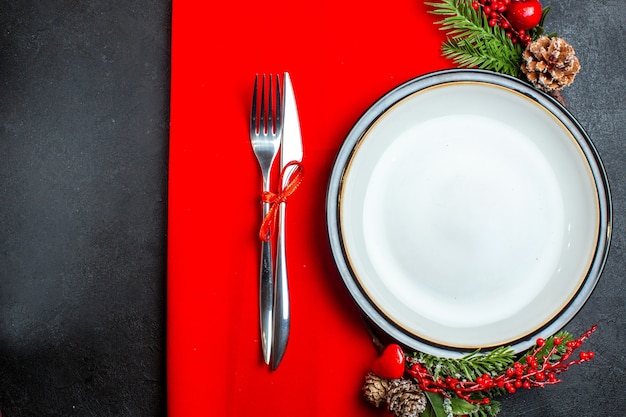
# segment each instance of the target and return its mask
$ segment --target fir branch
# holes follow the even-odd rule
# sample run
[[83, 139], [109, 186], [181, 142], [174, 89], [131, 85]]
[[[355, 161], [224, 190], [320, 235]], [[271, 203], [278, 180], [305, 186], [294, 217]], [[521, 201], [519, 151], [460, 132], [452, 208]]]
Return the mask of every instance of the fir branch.
[[494, 29], [489, 26], [487, 18], [479, 11], [475, 10], [471, 7], [471, 2], [466, 0], [442, 0], [438, 3], [430, 2], [425, 3], [434, 8], [430, 13], [440, 16], [446, 16], [441, 20], [434, 23], [442, 25], [440, 29], [446, 32], [453, 39], [467, 39], [471, 41], [478, 40], [474, 38], [481, 38], [493, 35]]
[[511, 347], [499, 347], [488, 353], [482, 354], [478, 351], [473, 352], [458, 359], [447, 358], [443, 358], [419, 352], [415, 353], [415, 359], [427, 367], [435, 380], [449, 376], [457, 378], [463, 377], [469, 380], [474, 380], [480, 376], [487, 374], [494, 376], [503, 372], [515, 362], [515, 355]]
[[501, 410], [501, 403], [497, 401], [493, 400], [489, 403], [491, 404], [483, 405], [484, 404], [479, 405], [478, 410], [474, 413], [470, 415], [473, 417], [495, 417]]
[[465, 40], [457, 40], [451, 39], [442, 45], [443, 56], [453, 60], [460, 67], [470, 68], [471, 67], [485, 69], [507, 74], [512, 76], [519, 77], [521, 73], [521, 64], [522, 60], [521, 49], [506, 50], [501, 47], [501, 43], [487, 40], [483, 42], [470, 43]]
[[442, 46], [442, 52], [444, 56], [454, 61], [458, 66], [467, 68], [472, 67], [496, 71], [517, 77], [521, 76], [522, 49], [519, 44], [514, 44], [506, 35], [505, 31], [498, 26], [490, 26], [487, 17], [479, 10], [475, 10], [471, 5], [471, 0], [442, 0], [438, 2], [426, 2], [426, 4], [434, 8], [431, 13], [444, 18], [436, 23], [441, 25], [441, 30], [445, 31], [449, 38]]

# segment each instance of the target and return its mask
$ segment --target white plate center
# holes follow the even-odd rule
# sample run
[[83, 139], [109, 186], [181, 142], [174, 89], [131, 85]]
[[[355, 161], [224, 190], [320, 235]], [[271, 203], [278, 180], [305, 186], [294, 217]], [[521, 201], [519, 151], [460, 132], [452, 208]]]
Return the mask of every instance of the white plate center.
[[544, 288], [558, 262], [565, 233], [562, 198], [554, 172], [544, 156], [524, 134], [492, 119], [466, 115], [454, 115], [427, 121], [406, 131], [396, 139], [381, 157], [372, 174], [365, 199], [363, 225], [368, 254], [377, 273], [386, 277], [384, 284], [399, 299], [410, 305], [421, 316], [456, 326], [482, 326], [516, 314]]

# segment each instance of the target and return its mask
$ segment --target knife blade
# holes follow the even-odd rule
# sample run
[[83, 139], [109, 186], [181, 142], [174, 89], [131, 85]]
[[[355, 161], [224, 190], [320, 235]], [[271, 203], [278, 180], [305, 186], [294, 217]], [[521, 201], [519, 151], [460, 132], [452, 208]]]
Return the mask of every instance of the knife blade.
[[[279, 209], [279, 215], [275, 277], [273, 342], [271, 352], [271, 370], [277, 369], [283, 358], [287, 345], [290, 329], [290, 307], [289, 290], [286, 257], [285, 231], [286, 203], [281, 202]], [[285, 71], [283, 82], [284, 107], [283, 114], [283, 135], [281, 145], [280, 168], [284, 171], [282, 188], [286, 188], [292, 175], [297, 168], [293, 165], [287, 166], [291, 161], [301, 162], [303, 157], [303, 149], [299, 118], [293, 87], [289, 73]]]

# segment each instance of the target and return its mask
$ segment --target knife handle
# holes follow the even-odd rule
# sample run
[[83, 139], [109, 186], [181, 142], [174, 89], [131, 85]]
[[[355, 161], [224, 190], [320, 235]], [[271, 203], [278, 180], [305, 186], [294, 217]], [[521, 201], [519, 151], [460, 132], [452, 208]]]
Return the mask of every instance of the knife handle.
[[274, 324], [273, 329], [274, 333], [271, 354], [272, 359], [271, 364], [271, 369], [274, 370], [278, 367], [284, 355], [289, 337], [290, 325], [290, 306], [286, 257], [285, 232], [285, 223], [286, 203], [282, 202], [279, 208], [279, 231], [277, 241], [276, 271], [273, 314]]
[[259, 299], [260, 331], [263, 355], [265, 363], [269, 365], [271, 357], [271, 345], [273, 337], [273, 290], [273, 265], [271, 241], [262, 241], [260, 266], [259, 285]]

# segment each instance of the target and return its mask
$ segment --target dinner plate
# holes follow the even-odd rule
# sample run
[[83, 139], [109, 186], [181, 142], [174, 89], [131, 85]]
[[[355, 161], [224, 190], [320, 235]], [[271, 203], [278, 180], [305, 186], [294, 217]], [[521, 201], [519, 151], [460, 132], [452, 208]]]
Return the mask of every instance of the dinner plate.
[[512, 77], [481, 70], [447, 70], [421, 76], [395, 88], [371, 106], [350, 131], [337, 156], [330, 178], [327, 200], [327, 224], [332, 253], [344, 283], [359, 307], [377, 328], [407, 347], [437, 355], [456, 356], [478, 349], [487, 350], [508, 344], [517, 352], [528, 349], [538, 337], [546, 337], [557, 332], [579, 311], [599, 280], [609, 249], [611, 225], [611, 201], [607, 178], [598, 153], [584, 129], [568, 111], [551, 97]]

